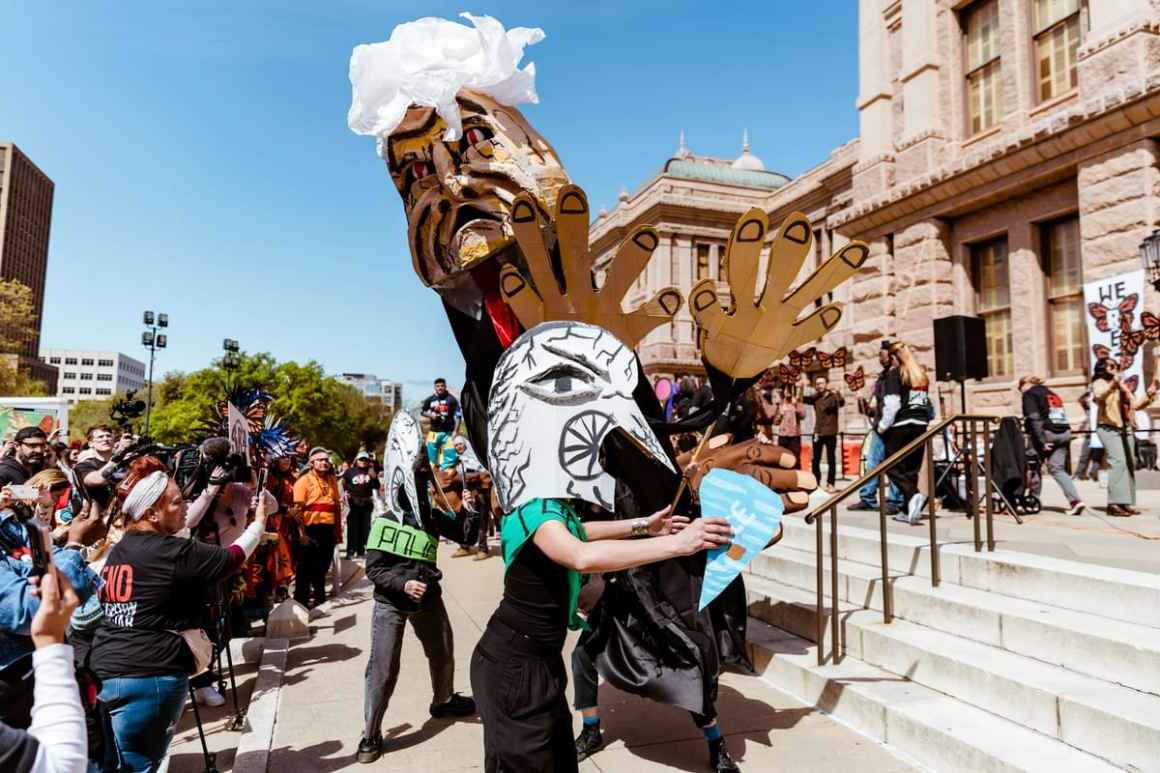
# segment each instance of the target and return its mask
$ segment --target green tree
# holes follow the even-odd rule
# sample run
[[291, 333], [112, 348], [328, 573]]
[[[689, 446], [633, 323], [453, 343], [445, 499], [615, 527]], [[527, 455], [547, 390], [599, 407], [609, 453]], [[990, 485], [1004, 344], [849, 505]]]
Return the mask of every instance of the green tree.
[[[35, 336], [37, 331], [35, 306], [31, 289], [17, 280], [11, 279], [0, 279], [0, 355], [18, 353], [29, 340]], [[0, 356], [0, 396], [47, 396], [46, 385], [18, 369], [16, 357]]]
[[277, 362], [268, 352], [254, 355], [242, 354], [237, 368], [230, 375], [217, 360], [210, 367], [187, 374], [169, 373], [154, 389], [154, 405], [150, 423], [150, 434], [158, 440], [169, 443], [187, 441], [202, 435], [207, 424], [213, 421], [216, 404], [225, 398], [229, 383], [264, 389], [274, 396], [270, 411], [284, 420], [292, 433], [313, 445], [323, 445], [348, 459], [362, 443], [376, 449], [385, 439], [389, 420], [356, 389], [326, 375], [318, 363]]

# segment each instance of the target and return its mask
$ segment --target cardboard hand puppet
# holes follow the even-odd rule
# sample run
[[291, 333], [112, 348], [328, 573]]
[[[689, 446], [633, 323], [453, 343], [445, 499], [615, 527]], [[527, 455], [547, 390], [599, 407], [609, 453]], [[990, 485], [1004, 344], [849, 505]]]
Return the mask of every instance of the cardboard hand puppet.
[[699, 328], [698, 340], [704, 361], [735, 379], [751, 379], [801, 345], [820, 338], [837, 325], [842, 315], [842, 303], [831, 303], [801, 318], [801, 313], [854, 274], [866, 260], [870, 252], [864, 243], [853, 241], [834, 254], [795, 289], [789, 288], [811, 250], [813, 229], [806, 215], [794, 212], [784, 220], [771, 246], [764, 286], [757, 287], [759, 261], [769, 229], [767, 214], [755, 207], [742, 216], [732, 231], [723, 262], [734, 302], [731, 310], [721, 308], [714, 279], [702, 280], [690, 290], [690, 308]]
[[502, 510], [507, 513], [532, 500], [554, 498], [579, 499], [615, 512], [615, 477], [602, 465], [601, 446], [611, 433], [620, 432], [646, 457], [675, 472], [673, 465], [632, 397], [639, 380], [634, 351], [602, 328], [578, 322], [551, 322], [538, 325], [519, 337], [498, 362], [489, 403], [489, 466]]
[[778, 532], [784, 510], [783, 500], [777, 494], [748, 475], [722, 469], [713, 469], [702, 480], [699, 493], [702, 507], [702, 515], [727, 518], [733, 531], [733, 543], [709, 551], [698, 608], [702, 610], [717, 597], [768, 544]]

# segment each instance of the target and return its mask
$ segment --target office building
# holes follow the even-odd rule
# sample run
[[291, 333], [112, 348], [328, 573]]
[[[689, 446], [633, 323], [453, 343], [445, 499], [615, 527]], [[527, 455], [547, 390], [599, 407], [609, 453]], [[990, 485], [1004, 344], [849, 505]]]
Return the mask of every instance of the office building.
[[95, 399], [107, 399], [114, 395], [122, 395], [127, 391], [144, 389], [146, 382], [146, 364], [119, 352], [48, 348], [42, 351], [40, 359], [48, 366], [59, 369], [59, 374], [57, 395], [72, 401]]

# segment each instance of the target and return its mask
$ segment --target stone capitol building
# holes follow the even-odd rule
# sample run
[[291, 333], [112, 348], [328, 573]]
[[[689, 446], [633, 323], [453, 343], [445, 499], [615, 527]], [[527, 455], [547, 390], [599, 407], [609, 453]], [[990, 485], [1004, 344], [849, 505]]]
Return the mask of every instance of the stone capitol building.
[[[872, 381], [880, 338], [910, 342], [933, 370], [933, 319], [955, 313], [984, 317], [989, 378], [967, 383], [968, 410], [1018, 414], [1017, 379], [1035, 373], [1063, 396], [1075, 421], [1083, 415], [1075, 399], [1086, 389], [1087, 347], [1081, 284], [1142, 267], [1140, 244], [1160, 220], [1160, 1], [1143, 0], [859, 0], [859, 136], [794, 180], [767, 169], [744, 138], [741, 156], [727, 161], [699, 155], [686, 147], [683, 133], [675, 156], [633, 193], [622, 193], [613, 211], [601, 210], [589, 236], [600, 265], [634, 226], [651, 222], [662, 237], [646, 272], [626, 298], [626, 306], [639, 304], [667, 284], [686, 291], [706, 276], [722, 280], [721, 261], [732, 226], [743, 212], [756, 205], [767, 212], [774, 227], [791, 211], [806, 212], [815, 226], [813, 253], [802, 272], [808, 272], [852, 238], [868, 242], [872, 256], [859, 274], [834, 295], [846, 304], [843, 321], [818, 347], [826, 352], [847, 345], [854, 354], [847, 371], [862, 365]], [[653, 332], [640, 347], [646, 370], [653, 378], [700, 372], [693, 320], [685, 307], [674, 322]], [[959, 410], [958, 384], [940, 384], [944, 414]], [[1142, 308], [1160, 312], [1155, 291], [1148, 286]], [[847, 400], [846, 425], [855, 429], [854, 401]]]

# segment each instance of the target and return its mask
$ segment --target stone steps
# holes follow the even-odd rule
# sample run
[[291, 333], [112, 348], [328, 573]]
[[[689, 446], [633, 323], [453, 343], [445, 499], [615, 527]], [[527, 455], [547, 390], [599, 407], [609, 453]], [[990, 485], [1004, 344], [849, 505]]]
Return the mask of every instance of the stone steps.
[[910, 680], [850, 657], [838, 664], [817, 665], [815, 644], [754, 619], [750, 621], [749, 638], [752, 656], [762, 678], [774, 686], [828, 712], [832, 716], [924, 768], [949, 773], [1036, 771], [1100, 773], [1119, 769], [1105, 761], [1008, 720]]
[[[1152, 627], [1160, 627], [1160, 575], [1114, 568], [1006, 550], [975, 552], [971, 544], [942, 542], [939, 547], [941, 581], [1070, 610]], [[903, 573], [930, 578], [929, 531], [925, 528], [913, 528], [913, 534], [888, 533], [888, 558], [891, 569]], [[880, 561], [879, 530], [841, 526], [838, 537], [838, 557], [877, 567]], [[788, 518], [783, 521], [785, 532], [781, 545], [814, 554], [816, 541], [815, 529], [799, 518]], [[829, 556], [828, 520], [823, 550]]]
[[[1082, 674], [1129, 687], [1139, 691], [1160, 695], [1160, 629], [1154, 628], [953, 584], [946, 577], [938, 588], [931, 588], [929, 578], [893, 573], [890, 579], [895, 618]], [[816, 583], [813, 551], [795, 550], [785, 541], [755, 557], [747, 571], [747, 583], [751, 577], [806, 591], [812, 596]], [[882, 610], [882, 581], [878, 567], [849, 560], [839, 560], [838, 600], [859, 609]], [[825, 566], [825, 606], [830, 604], [830, 577], [828, 561]]]
[[[845, 604], [839, 610], [847, 663], [853, 658], [936, 691], [1118, 765], [1143, 771], [1160, 770], [1160, 697], [1143, 693], [974, 641], [898, 619], [887, 626], [879, 612]], [[815, 638], [814, 596], [811, 592], [752, 576], [746, 578], [752, 616], [805, 639]], [[824, 652], [829, 652], [828, 614]]]

